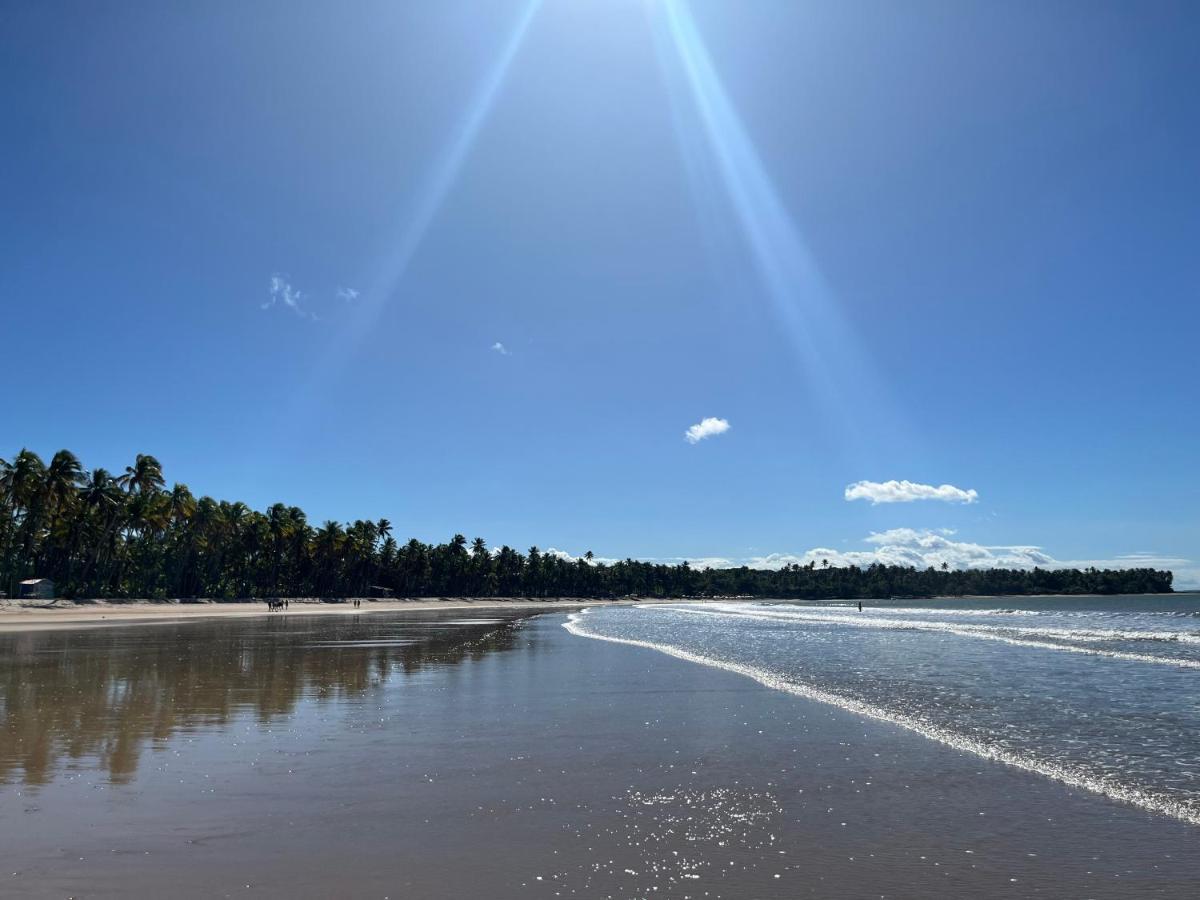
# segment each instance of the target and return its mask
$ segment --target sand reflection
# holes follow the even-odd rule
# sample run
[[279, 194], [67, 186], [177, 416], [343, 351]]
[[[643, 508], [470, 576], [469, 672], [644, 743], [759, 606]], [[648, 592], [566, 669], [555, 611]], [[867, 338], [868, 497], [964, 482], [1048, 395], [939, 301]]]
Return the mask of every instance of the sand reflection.
[[146, 746], [167, 741], [180, 732], [224, 728], [236, 719], [252, 716], [261, 724], [292, 713], [304, 698], [320, 703], [357, 696], [385, 682], [433, 666], [449, 666], [513, 647], [515, 620], [463, 621], [452, 616], [369, 618], [336, 622], [281, 615], [268, 619], [79, 631], [54, 631], [0, 635], [0, 783], [46, 784], [67, 769], [100, 767], [117, 784], [133, 779]]

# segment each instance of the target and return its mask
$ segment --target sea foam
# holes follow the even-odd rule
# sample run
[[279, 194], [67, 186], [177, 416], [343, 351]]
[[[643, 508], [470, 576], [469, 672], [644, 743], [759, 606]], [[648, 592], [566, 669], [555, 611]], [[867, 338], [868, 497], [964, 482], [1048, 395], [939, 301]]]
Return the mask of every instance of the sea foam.
[[[1126, 661], [1200, 669], [1200, 659], [1174, 657], [1107, 649], [1086, 644], [1108, 641], [1154, 641], [1200, 644], [1200, 638], [1191, 633], [1167, 631], [1125, 631], [1113, 629], [1069, 629], [1045, 627], [1002, 626], [933, 621], [853, 612], [841, 615], [822, 610], [794, 609], [779, 612], [770, 607], [729, 607], [725, 609], [702, 609], [684, 606], [671, 606], [671, 611], [694, 615], [718, 617], [731, 617], [761, 621], [806, 622], [816, 624], [832, 624], [863, 628], [940, 632], [957, 636], [996, 641], [1018, 646], [1076, 653]], [[1058, 643], [1054, 641], [1078, 641], [1086, 646], [1075, 643]]]

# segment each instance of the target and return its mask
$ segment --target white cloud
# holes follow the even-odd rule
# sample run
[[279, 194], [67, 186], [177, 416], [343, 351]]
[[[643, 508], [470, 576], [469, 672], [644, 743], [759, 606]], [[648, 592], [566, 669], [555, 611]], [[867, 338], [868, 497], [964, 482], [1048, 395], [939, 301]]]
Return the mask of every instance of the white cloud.
[[707, 417], [700, 422], [689, 427], [685, 433], [685, 439], [693, 445], [706, 438], [727, 432], [731, 427], [729, 422], [723, 418]]
[[491, 350], [501, 355], [506, 356], [511, 355], [511, 353], [503, 343], [497, 341], [491, 346]]
[[592, 560], [588, 561], [583, 555], [575, 556], [568, 552], [551, 547], [545, 550], [543, 555], [549, 557], [554, 557], [562, 560], [566, 562], [576, 562], [582, 559], [592, 565], [611, 565], [622, 561], [614, 558], [597, 557], [593, 556]]
[[1108, 559], [1062, 560], [1053, 557], [1040, 547], [1029, 545], [985, 545], [952, 539], [955, 532], [897, 528], [869, 535], [864, 541], [871, 549], [846, 551], [829, 548], [814, 548], [801, 554], [772, 554], [738, 562], [754, 568], [778, 569], [792, 564], [807, 565], [810, 561], [821, 567], [826, 559], [831, 566], [868, 566], [872, 564], [911, 566], [920, 569], [941, 567], [943, 563], [954, 569], [978, 569], [997, 568], [1030, 569], [1094, 568], [1103, 569], [1153, 568], [1174, 570], [1180, 587], [1200, 580], [1200, 572], [1190, 560], [1157, 554], [1142, 553], [1121, 555]]
[[[722, 557], [700, 558], [670, 557], [666, 558], [639, 558], [638, 561], [659, 564], [677, 565], [686, 561], [692, 569], [723, 568], [730, 568], [741, 564]], [[551, 548], [544, 551], [544, 555], [558, 558], [567, 562], [574, 562], [585, 557], [581, 555], [575, 555], [567, 551]], [[594, 565], [611, 565], [625, 561], [622, 559], [594, 556], [590, 563]]]
[[277, 305], [281, 304], [303, 318], [316, 318], [301, 307], [302, 294], [289, 283], [283, 275], [275, 274], [271, 276], [269, 288], [269, 299], [261, 305], [263, 309], [269, 309]]
[[[738, 565], [728, 558], [716, 557], [700, 557], [698, 558], [691, 558], [686, 560], [692, 569], [719, 569], [736, 567]], [[670, 562], [679, 563], [685, 561], [681, 558]]]
[[844, 497], [847, 501], [868, 500], [874, 505], [884, 503], [911, 502], [922, 500], [933, 500], [945, 502], [970, 504], [978, 500], [978, 492], [973, 489], [964, 489], [948, 484], [938, 486], [916, 483], [905, 480], [892, 480], [884, 482], [874, 482], [863, 480], [845, 487]]
[[337, 289], [336, 294], [338, 298], [346, 302], [351, 302], [355, 300], [360, 296], [360, 292], [357, 290], [352, 288], [339, 286]]

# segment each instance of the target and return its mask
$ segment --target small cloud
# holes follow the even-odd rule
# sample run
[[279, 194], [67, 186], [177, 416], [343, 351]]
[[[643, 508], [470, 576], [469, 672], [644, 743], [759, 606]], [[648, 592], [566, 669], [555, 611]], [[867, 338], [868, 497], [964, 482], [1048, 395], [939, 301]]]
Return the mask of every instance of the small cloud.
[[723, 418], [707, 417], [700, 422], [689, 427], [685, 433], [685, 438], [690, 444], [695, 444], [706, 438], [727, 432], [731, 427], [729, 422]]
[[288, 282], [285, 276], [278, 274], [271, 275], [269, 290], [269, 299], [262, 304], [262, 309], [269, 309], [278, 305], [283, 305], [298, 315], [303, 318], [316, 318], [301, 307], [301, 300], [303, 295]]
[[962, 489], [950, 484], [936, 486], [911, 482], [906, 480], [891, 480], [886, 482], [860, 481], [845, 487], [844, 497], [847, 501], [868, 500], [873, 505], [884, 503], [913, 502], [923, 500], [933, 500], [951, 503], [971, 504], [977, 502], [978, 494], [974, 489]]
[[360, 296], [360, 292], [358, 290], [348, 287], [343, 287], [339, 286], [336, 291], [337, 297], [343, 301], [347, 302], [351, 302], [355, 300]]
[[497, 341], [491, 346], [491, 350], [501, 355], [506, 356], [511, 355], [510, 351], [506, 347], [503, 343]]

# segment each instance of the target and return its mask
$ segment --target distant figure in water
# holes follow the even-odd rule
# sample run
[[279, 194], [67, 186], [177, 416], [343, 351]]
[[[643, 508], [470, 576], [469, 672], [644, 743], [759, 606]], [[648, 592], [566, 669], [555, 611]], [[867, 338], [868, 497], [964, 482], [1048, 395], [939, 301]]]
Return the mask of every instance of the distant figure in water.
[[859, 613], [863, 610], [862, 603], [860, 600], [857, 605]]

